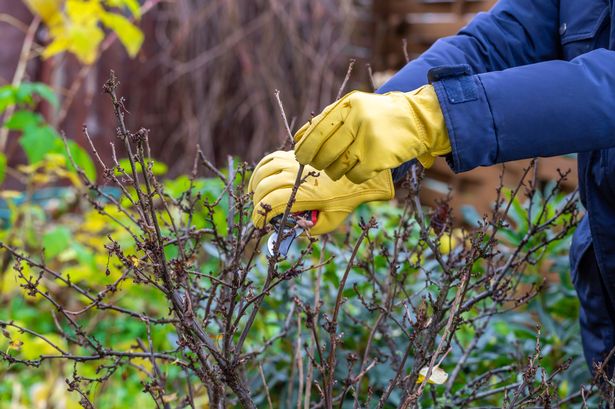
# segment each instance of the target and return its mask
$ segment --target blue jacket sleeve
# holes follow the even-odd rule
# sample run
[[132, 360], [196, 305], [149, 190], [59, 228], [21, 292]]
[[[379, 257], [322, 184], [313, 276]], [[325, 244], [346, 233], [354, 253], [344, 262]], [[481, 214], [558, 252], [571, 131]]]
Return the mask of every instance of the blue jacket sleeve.
[[570, 61], [559, 61], [560, 47], [558, 32], [558, 0], [501, 0], [490, 12], [481, 14], [457, 35], [440, 40], [418, 59], [408, 64], [377, 92], [408, 91], [430, 82], [434, 85], [442, 108], [452, 146], [452, 167], [457, 172], [501, 162], [538, 156], [548, 156], [601, 149], [615, 146], [615, 116], [610, 113], [615, 97], [615, 52], [600, 48]]
[[496, 163], [539, 156], [549, 156], [602, 149], [615, 146], [615, 117], [612, 113], [612, 107], [615, 100], [615, 51], [598, 49], [569, 61], [551, 61], [473, 75], [469, 66], [447, 67], [430, 71], [435, 89], [444, 115], [452, 148], [453, 169], [458, 172]]
[[488, 12], [477, 15], [468, 26], [463, 29], [456, 35], [438, 40], [433, 46], [418, 58], [409, 63], [376, 92], [382, 93], [392, 91], [410, 91], [427, 83], [427, 72], [434, 67], [464, 64], [469, 65], [474, 73], [481, 73], [555, 59], [559, 51], [558, 22], [558, 0], [501, 0]]

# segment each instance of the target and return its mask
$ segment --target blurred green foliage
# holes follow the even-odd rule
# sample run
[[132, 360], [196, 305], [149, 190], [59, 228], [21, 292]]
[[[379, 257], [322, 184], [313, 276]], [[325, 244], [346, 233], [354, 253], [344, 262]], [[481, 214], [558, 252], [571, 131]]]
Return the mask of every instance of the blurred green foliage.
[[[0, 241], [33, 254], [43, 254], [48, 266], [78, 284], [101, 291], [120, 277], [124, 270], [121, 261], [108, 256], [105, 246], [111, 236], [137, 264], [141, 253], [134, 247], [129, 233], [121, 227], [126, 216], [109, 203], [100, 203], [115, 221], [95, 210], [77, 194], [81, 187], [64, 155], [49, 151], [37, 162], [19, 169], [31, 190], [3, 196], [10, 211], [10, 228], [0, 229]], [[562, 398], [575, 391], [590, 378], [582, 356], [578, 324], [578, 303], [568, 275], [569, 237], [549, 246], [536, 263], [529, 265], [518, 288], [547, 279], [541, 292], [528, 303], [492, 317], [457, 380], [452, 392], [462, 393], [467, 384], [490, 371], [518, 365], [534, 353], [536, 342], [536, 325], [541, 324], [542, 365], [549, 374], [567, 360], [571, 360], [571, 368], [557, 376], [558, 393]], [[105, 359], [75, 365], [59, 361], [46, 361], [39, 370], [0, 362], [0, 408], [20, 409], [40, 406], [44, 402], [58, 402], [59, 407], [78, 408], [79, 396], [66, 391], [65, 379], [74, 371], [83, 376], [94, 378], [105, 375]], [[53, 308], [39, 295], [28, 294], [13, 267], [15, 260], [0, 252], [2, 267], [0, 282], [0, 320], [18, 319], [22, 326], [39, 332], [76, 354], [83, 352], [77, 347], [67, 345], [57, 334], [59, 329], [70, 331], [55, 322]], [[98, 310], [95, 315], [86, 312], [78, 317], [100, 344], [127, 351], [136, 350], [137, 340], [146, 341], [150, 335], [155, 350], [170, 350], [178, 344], [172, 325], [153, 325], [149, 336], [145, 323], [115, 312]], [[282, 330], [294, 295], [307, 302], [315, 298], [316, 271], [310, 271], [278, 287], [268, 296], [245, 344], [246, 351], [259, 350], [263, 340], [272, 338]], [[115, 409], [130, 407], [155, 408], [154, 401], [143, 391], [151, 365], [148, 359], [133, 359], [89, 392], [98, 409]], [[338, 353], [341, 362], [352, 352], [364, 350], [370, 329], [363, 323], [374, 322], [377, 312], [365, 310], [358, 294], [370, 294], [377, 300], [373, 285], [358, 266], [353, 267], [344, 292], [347, 301], [339, 324], [345, 340]], [[375, 216], [380, 227], [369, 239], [386, 246], [391, 241], [390, 234], [402, 218], [402, 209], [393, 203], [362, 205], [344, 229], [332, 235], [325, 249], [317, 245], [310, 257], [315, 264], [325, 256], [347, 261], [352, 247], [345, 237], [359, 234], [358, 220]], [[272, 344], [261, 364], [275, 407], [288, 407], [287, 402], [295, 402], [298, 385], [291, 381], [297, 337], [307, 342], [309, 334], [298, 334], [295, 326], [291, 326], [288, 335]], [[166, 316], [169, 309], [168, 301], [155, 289], [130, 280], [109, 297], [116, 305], [155, 316]], [[415, 273], [404, 290], [415, 303], [439, 289], [424, 285], [430, 279], [425, 274], [442, 274], [426, 247], [422, 257], [406, 260], [399, 268]], [[197, 179], [182, 176], [164, 181], [165, 192], [176, 199], [181, 199], [191, 188], [213, 203], [226, 187], [219, 179]], [[42, 354], [54, 354], [53, 348], [30, 335], [13, 331], [8, 338], [0, 336], [0, 349], [17, 357], [34, 359]], [[526, 218], [529, 202], [515, 199], [509, 217], [512, 228], [500, 230], [501, 252], [517, 247], [529, 228]], [[329, 306], [336, 297], [341, 273], [336, 262], [323, 267], [320, 295], [322, 301]], [[456, 336], [456, 343], [441, 366], [450, 372], [476, 334], [473, 326], [463, 324]], [[71, 309], [77, 312], [85, 303], [76, 293], [55, 281], [42, 278], [44, 288]], [[227, 234], [228, 197], [224, 196], [216, 208], [215, 226], [205, 225], [203, 214], [194, 214], [194, 228], [214, 228], [222, 235]], [[209, 274], [216, 272], [222, 264], [216, 245], [204, 243], [205, 256], [197, 261], [198, 271]], [[421, 403], [423, 407], [455, 407], [439, 385], [429, 385]], [[376, 392], [383, 390], [394, 375], [390, 365], [376, 365], [366, 376]], [[257, 407], [267, 407], [266, 395], [255, 364], [246, 368]], [[373, 342], [376, 350], [392, 340], [402, 352], [408, 343], [399, 328], [391, 327], [390, 338], [384, 339], [378, 333]], [[61, 179], [71, 183], [55, 200], [35, 200], [35, 193], [57, 183]], [[494, 388], [517, 382], [521, 374], [508, 372], [485, 379]], [[171, 384], [184, 385], [186, 375], [175, 366], [161, 364]], [[266, 275], [267, 259], [261, 254], [250, 279], [261, 286]], [[381, 253], [372, 260], [375, 274], [380, 277], [389, 276], [388, 265]], [[418, 227], [403, 245], [411, 248], [421, 245]], [[502, 405], [502, 393], [484, 397], [482, 405]], [[206, 393], [202, 387], [195, 392], [199, 408], [208, 408]], [[552, 215], [565, 199], [561, 194], [547, 206], [547, 213]], [[452, 233], [446, 251], [453, 254], [462, 241]], [[394, 390], [387, 407], [398, 405], [402, 396]], [[209, 336], [217, 342], [218, 329], [212, 324], [207, 329]], [[170, 244], [166, 249], [169, 259], [177, 256], [177, 248]], [[167, 166], [158, 163], [156, 172], [164, 176]], [[544, 202], [542, 197], [534, 197], [531, 206]], [[339, 380], [345, 376], [344, 365], [340, 365]], [[169, 214], [161, 211], [159, 217], [168, 220]], [[535, 245], [542, 237], [536, 237], [527, 246]], [[342, 407], [352, 407], [351, 396]], [[44, 126], [37, 118], [32, 126]], [[300, 244], [294, 251], [301, 251], [306, 243]], [[475, 274], [481, 274], [481, 266], [477, 264]], [[35, 278], [39, 273], [24, 271]], [[545, 237], [555, 233], [547, 229]], [[469, 318], [477, 311], [468, 311]]]
[[[10, 107], [14, 108], [12, 115], [5, 120], [3, 127], [16, 132], [18, 136], [19, 143], [24, 151], [30, 165], [40, 164], [47, 156], [53, 154], [65, 157], [67, 165], [67, 170], [74, 171], [65, 146], [58, 132], [44, 120], [43, 116], [35, 111], [36, 105], [40, 100], [44, 100], [51, 104], [53, 108], [58, 108], [58, 99], [55, 93], [46, 85], [42, 83], [22, 83], [17, 86], [7, 85], [0, 87], [0, 115]], [[88, 153], [71, 139], [67, 143], [74, 161], [93, 181], [96, 177], [96, 169]], [[7, 161], [4, 153], [0, 152], [0, 184], [4, 179], [6, 173]]]

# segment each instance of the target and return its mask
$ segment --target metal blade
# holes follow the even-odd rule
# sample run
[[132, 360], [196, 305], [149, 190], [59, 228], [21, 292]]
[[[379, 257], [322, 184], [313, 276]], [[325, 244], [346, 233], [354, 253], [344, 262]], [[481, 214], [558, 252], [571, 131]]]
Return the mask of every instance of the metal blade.
[[301, 228], [295, 227], [297, 228], [290, 228], [284, 229], [280, 232], [276, 231], [272, 233], [267, 242], [267, 248], [269, 256], [273, 256], [275, 243], [277, 242], [279, 234], [283, 234], [283, 237], [279, 247], [279, 254], [285, 257], [287, 255], [290, 248], [295, 239], [302, 234], [304, 230]]

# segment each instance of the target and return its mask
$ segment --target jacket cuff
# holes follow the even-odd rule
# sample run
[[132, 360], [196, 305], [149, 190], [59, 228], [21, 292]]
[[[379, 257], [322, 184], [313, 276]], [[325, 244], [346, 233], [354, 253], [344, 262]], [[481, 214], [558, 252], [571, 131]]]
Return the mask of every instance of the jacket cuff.
[[453, 171], [457, 173], [469, 170], [479, 166], [488, 166], [497, 162], [498, 152], [498, 144], [493, 117], [484, 88], [478, 75], [472, 75], [470, 65], [455, 65], [432, 68], [428, 73], [429, 82], [434, 86], [446, 124], [452, 150], [447, 159]]
[[411, 168], [413, 165], [418, 164], [418, 162], [415, 158], [411, 160], [406, 162], [396, 168], [393, 169], [391, 173], [392, 173], [392, 178], [394, 183], [397, 183], [403, 180], [405, 176]]

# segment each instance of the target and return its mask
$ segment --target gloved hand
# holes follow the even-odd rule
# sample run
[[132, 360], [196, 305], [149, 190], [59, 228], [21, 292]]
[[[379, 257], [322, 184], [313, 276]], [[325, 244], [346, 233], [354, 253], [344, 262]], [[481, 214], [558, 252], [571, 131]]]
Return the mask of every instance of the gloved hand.
[[344, 175], [353, 183], [361, 183], [374, 177], [385, 169], [392, 169], [411, 159], [417, 158], [426, 167], [430, 167], [437, 156], [451, 152], [451, 147], [442, 113], [435, 91], [431, 85], [427, 85], [410, 92], [391, 92], [382, 95], [353, 91], [331, 105], [305, 125], [295, 135], [295, 148], [297, 160], [303, 164], [309, 164], [320, 170], [324, 170], [331, 179], [338, 180]]
[[[310, 234], [315, 235], [325, 234], [333, 230], [341, 224], [349, 213], [362, 203], [380, 200], [388, 200], [394, 197], [394, 189], [390, 170], [385, 170], [372, 178], [360, 184], [356, 184], [343, 177], [338, 180], [334, 181], [321, 171], [318, 177], [309, 177], [298, 189], [295, 202], [291, 208], [292, 212], [315, 210], [319, 211], [317, 223], [310, 229]], [[254, 210], [252, 216], [252, 220], [257, 227], [262, 227], [274, 217], [283, 213], [286, 207], [295, 181], [299, 166], [293, 151], [277, 151], [266, 156], [261, 160], [255, 169], [249, 182], [248, 188], [253, 194]], [[302, 174], [305, 178], [309, 173], [317, 170], [307, 164]], [[260, 204], [268, 204], [271, 208], [266, 217], [262, 214], [264, 210]]]

